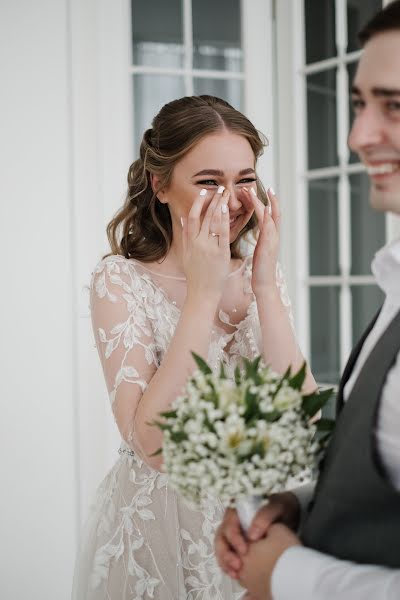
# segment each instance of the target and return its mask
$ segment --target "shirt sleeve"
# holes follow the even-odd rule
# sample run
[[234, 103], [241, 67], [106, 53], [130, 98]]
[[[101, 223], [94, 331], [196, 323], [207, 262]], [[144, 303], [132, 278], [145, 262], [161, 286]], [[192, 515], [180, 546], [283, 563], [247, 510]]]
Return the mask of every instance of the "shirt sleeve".
[[140, 454], [140, 450], [135, 443], [134, 428], [136, 409], [148, 384], [158, 367], [158, 355], [151, 322], [145, 309], [144, 292], [140, 276], [130, 264], [122, 257], [108, 257], [99, 264], [93, 275], [91, 287], [91, 312], [94, 335], [108, 390], [113, 413], [122, 438], [133, 449]]
[[292, 600], [296, 598], [311, 600], [367, 600], [373, 599], [386, 600], [398, 600], [400, 592], [400, 570], [368, 565], [361, 565], [346, 561], [339, 560], [310, 549], [296, 546], [288, 549], [280, 557], [273, 571], [271, 585], [273, 600]]

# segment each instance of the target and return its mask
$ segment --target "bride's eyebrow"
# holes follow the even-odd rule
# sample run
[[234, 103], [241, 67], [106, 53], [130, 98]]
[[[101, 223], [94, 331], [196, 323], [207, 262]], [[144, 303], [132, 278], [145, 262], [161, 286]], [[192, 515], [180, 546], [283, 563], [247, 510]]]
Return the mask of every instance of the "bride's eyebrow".
[[[208, 175], [219, 176], [217, 177], [222, 177], [224, 176], [224, 172], [220, 170], [210, 169], [205, 169], [193, 175], [193, 177]], [[255, 175], [255, 170], [252, 168], [242, 169], [238, 174], [238, 175], [242, 175], [251, 174]]]

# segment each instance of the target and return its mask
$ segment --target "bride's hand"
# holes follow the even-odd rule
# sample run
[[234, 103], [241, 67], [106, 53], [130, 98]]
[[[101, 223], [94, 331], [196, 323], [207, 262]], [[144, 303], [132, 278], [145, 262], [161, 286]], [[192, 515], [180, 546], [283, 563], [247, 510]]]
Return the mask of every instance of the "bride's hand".
[[280, 213], [277, 198], [270, 187], [267, 193], [270, 204], [266, 207], [257, 196], [254, 188], [248, 189], [246, 187], [245, 193], [247, 202], [252, 204], [259, 224], [259, 234], [253, 257], [252, 282], [252, 287], [255, 294], [267, 289], [276, 288], [276, 267], [279, 251]]
[[208, 200], [207, 195], [199, 195], [194, 202], [187, 217], [182, 219], [183, 234], [182, 238], [183, 248], [183, 267], [187, 281], [187, 297], [206, 298], [214, 301], [219, 300], [223, 290], [223, 286], [230, 270], [230, 240], [229, 211], [228, 203], [229, 197], [229, 190], [219, 188], [212, 198], [202, 217], [204, 204]]

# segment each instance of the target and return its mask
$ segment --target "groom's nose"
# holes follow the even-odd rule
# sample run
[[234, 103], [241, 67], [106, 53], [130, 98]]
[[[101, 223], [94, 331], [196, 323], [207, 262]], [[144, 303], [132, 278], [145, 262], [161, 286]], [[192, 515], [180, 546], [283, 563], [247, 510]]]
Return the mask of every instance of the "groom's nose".
[[366, 148], [384, 143], [386, 138], [386, 130], [383, 117], [375, 107], [366, 105], [355, 118], [349, 136], [348, 143], [350, 148], [355, 152], [360, 153]]

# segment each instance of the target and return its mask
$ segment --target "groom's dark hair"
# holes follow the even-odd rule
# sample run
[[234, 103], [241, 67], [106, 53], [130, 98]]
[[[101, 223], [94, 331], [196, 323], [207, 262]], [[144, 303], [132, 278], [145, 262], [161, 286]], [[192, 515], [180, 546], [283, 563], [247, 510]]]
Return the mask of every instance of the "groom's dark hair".
[[394, 30], [400, 30], [400, 0], [394, 0], [372, 18], [360, 31], [358, 35], [358, 39], [362, 48], [373, 36], [381, 33]]

